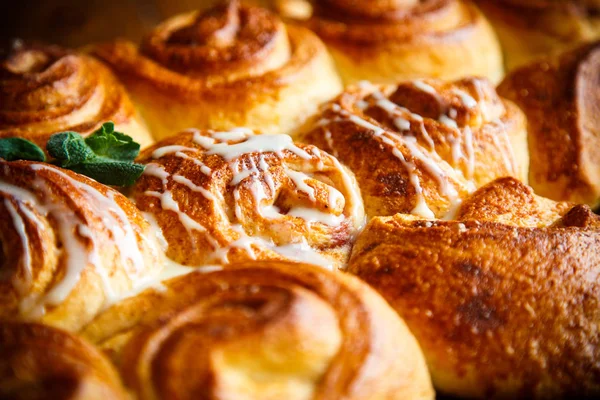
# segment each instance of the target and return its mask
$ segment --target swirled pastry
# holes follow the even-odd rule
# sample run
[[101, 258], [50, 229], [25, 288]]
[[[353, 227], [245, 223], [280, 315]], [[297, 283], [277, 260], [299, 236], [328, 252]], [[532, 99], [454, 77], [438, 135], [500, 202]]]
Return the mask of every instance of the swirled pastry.
[[416, 342], [404, 324], [375, 292], [357, 279], [342, 273], [332, 273], [315, 266], [282, 262], [254, 262], [234, 265], [225, 270], [205, 274], [197, 272], [165, 282], [162, 290], [145, 292], [110, 308], [84, 330], [83, 334], [110, 353], [119, 365], [126, 384], [141, 399], [204, 398], [219, 399], [433, 399], [434, 395], [424, 360]]
[[93, 132], [104, 122], [113, 121], [117, 130], [125, 132], [143, 146], [148, 144], [153, 140], [137, 115], [127, 93], [108, 68], [93, 58], [54, 46], [28, 45], [16, 41], [13, 46], [0, 60], [0, 137], [21, 137], [32, 141], [43, 147], [52, 134], [63, 131], [75, 131], [84, 135]]
[[594, 42], [552, 57], [542, 59], [517, 69], [510, 73], [498, 88], [499, 93], [515, 102], [525, 113], [528, 119], [529, 147], [532, 161], [529, 176], [530, 183], [538, 194], [557, 200], [565, 200], [593, 205], [598, 203], [600, 196], [600, 124], [598, 109], [600, 105], [600, 79], [597, 72], [600, 67], [600, 42]]
[[404, 319], [423, 349], [436, 387], [442, 392], [466, 398], [597, 398], [600, 394], [600, 334], [600, 255], [597, 250], [600, 243], [600, 218], [592, 213], [588, 206], [555, 202], [535, 196], [531, 188], [513, 178], [502, 178], [480, 189], [464, 202], [455, 221], [431, 221], [400, 214], [390, 217], [374, 218], [359, 238], [354, 248], [349, 269], [377, 289]]
[[600, 38], [600, 2], [596, 0], [537, 0], [533, 1], [511, 0], [477, 0], [480, 6], [493, 25], [503, 46], [506, 65], [509, 70], [521, 65], [526, 64], [536, 58], [553, 52], [563, 50], [578, 43]]
[[467, 76], [484, 76], [495, 82], [501, 79], [503, 71], [501, 50], [495, 35], [485, 18], [470, 1], [456, 0], [318, 0], [313, 2], [313, 15], [305, 22], [306, 26], [315, 31], [328, 46], [345, 83], [352, 83], [362, 80], [369, 80], [379, 83], [394, 83], [399, 80], [429, 77], [448, 79], [455, 79]]
[[126, 393], [114, 368], [101, 352], [83, 340], [69, 333], [44, 325], [32, 323], [10, 323], [2, 322], [0, 328], [0, 399], [45, 399], [50, 398], [60, 400], [76, 399], [87, 400], [124, 400], [129, 398]]
[[235, 261], [254, 259], [299, 259], [329, 267], [340, 266], [346, 261], [352, 241], [364, 223], [364, 212], [359, 190], [352, 174], [333, 157], [315, 147], [295, 144], [288, 135], [257, 135], [247, 128], [237, 128], [228, 132], [190, 131], [165, 140], [146, 150], [140, 157], [140, 162], [147, 164], [144, 174], [133, 187], [130, 195], [140, 209], [150, 214], [162, 231], [168, 247], [167, 256], [179, 263], [192, 266], [214, 263], [225, 264]]
[[287, 132], [297, 126], [316, 110], [321, 102], [331, 99], [341, 91], [339, 79], [324, 45], [314, 34], [304, 28], [284, 25], [277, 17], [265, 9], [240, 5], [238, 0], [233, 0], [202, 13], [193, 12], [176, 16], [156, 27], [145, 39], [139, 48], [131, 43], [122, 41], [98, 47], [96, 53], [113, 67], [126, 84], [155, 137], [164, 138], [187, 128], [227, 129], [239, 126], [245, 126], [271, 133]]
[[355, 173], [365, 201], [365, 208], [369, 217], [380, 215], [392, 215], [399, 212], [429, 217], [450, 217], [457, 208], [462, 198], [475, 188], [503, 176], [514, 176], [525, 181], [528, 162], [525, 120], [518, 108], [511, 103], [500, 98], [487, 81], [474, 78], [468, 78], [447, 84], [436, 80], [417, 80], [396, 85], [373, 85], [364, 82], [347, 90], [335, 100], [323, 106], [321, 114], [309, 122], [298, 134], [298, 140], [316, 145], [337, 157]]
[[119, 193], [88, 178], [48, 164], [20, 161], [10, 162], [0, 161], [0, 271], [0, 320], [37, 320], [69, 330], [76, 330], [92, 319], [97, 312], [136, 286], [140, 280], [152, 275], [160, 269], [159, 254], [149, 233], [149, 225], [132, 203]]

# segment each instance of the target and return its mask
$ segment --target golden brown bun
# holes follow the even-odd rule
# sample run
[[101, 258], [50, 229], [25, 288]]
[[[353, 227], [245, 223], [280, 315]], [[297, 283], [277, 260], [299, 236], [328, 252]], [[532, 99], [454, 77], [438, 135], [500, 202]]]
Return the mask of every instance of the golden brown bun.
[[0, 137], [22, 137], [35, 142], [43, 148], [51, 134], [63, 131], [74, 131], [85, 135], [95, 131], [103, 122], [114, 121], [116, 130], [126, 133], [143, 146], [150, 144], [152, 139], [139, 118], [125, 90], [110, 71], [98, 61], [86, 55], [75, 53], [55, 46], [29, 45], [16, 42], [5, 56], [0, 58]]
[[467, 78], [454, 82], [446, 83], [435, 80], [405, 82], [397, 85], [377, 86], [364, 83], [348, 89], [336, 99], [322, 107], [322, 112], [305, 126], [297, 136], [300, 141], [313, 144], [331, 153], [355, 173], [365, 202], [365, 208], [369, 217], [402, 213], [410, 213], [430, 217], [449, 217], [468, 192], [497, 178], [509, 175], [525, 180], [528, 163], [525, 118], [515, 105], [500, 98], [488, 81], [474, 78]]
[[0, 395], [1, 399], [24, 400], [50, 399], [63, 400], [118, 400], [124, 400], [128, 397], [113, 366], [98, 350], [83, 340], [71, 334], [45, 325], [30, 323], [6, 323], [0, 323]]
[[130, 196], [141, 210], [150, 214], [162, 231], [168, 246], [167, 256], [184, 265], [226, 264], [237, 261], [255, 259], [297, 259], [330, 267], [342, 266], [347, 260], [352, 242], [364, 223], [364, 211], [358, 187], [352, 174], [333, 157], [312, 146], [294, 144], [288, 135], [256, 135], [251, 130], [239, 128], [230, 132], [196, 131], [185, 132], [160, 142], [143, 152], [138, 161], [148, 164], [144, 174], [131, 189]]
[[125, 382], [142, 399], [202, 398], [219, 399], [371, 399], [433, 399], [434, 395], [423, 357], [415, 340], [404, 324], [378, 295], [359, 280], [340, 272], [334, 273], [309, 265], [273, 261], [237, 264], [226, 270], [204, 274], [196, 272], [166, 282], [161, 290], [147, 291], [109, 309], [84, 330], [83, 334], [110, 353], [120, 366]]
[[149, 225], [132, 203], [119, 193], [86, 177], [47, 164], [22, 161], [8, 162], [0, 161], [0, 262], [0, 321], [13, 320], [36, 320], [69, 330], [76, 330], [93, 318], [98, 311], [136, 286], [136, 282], [157, 271], [159, 267], [157, 263], [158, 252], [149, 236]]
[[341, 91], [341, 85], [325, 47], [313, 33], [301, 27], [286, 26], [274, 15], [264, 9], [238, 5], [238, 1], [232, 1], [204, 12], [193, 12], [176, 16], [162, 23], [147, 36], [140, 47], [123, 40], [97, 47], [95, 53], [111, 65], [126, 84], [155, 137], [160, 140], [187, 128], [227, 129], [239, 126], [245, 126], [272, 133], [286, 133], [297, 126], [316, 110], [321, 102], [331, 99]]
[[[328, 46], [345, 83], [354, 83], [361, 80], [368, 80], [379, 83], [394, 83], [399, 80], [429, 77], [448, 79], [456, 79], [466, 76], [483, 76], [494, 82], [500, 81], [503, 73], [501, 50], [494, 33], [485, 18], [470, 1], [454, 0], [321, 0], [313, 2], [313, 15], [305, 22], [306, 26], [315, 31]], [[302, 12], [298, 4], [288, 4], [288, 13]], [[286, 4], [291, 2], [279, 1], [278, 6], [285, 9]]]
[[591, 40], [600, 37], [600, 2], [594, 0], [477, 0], [480, 6], [494, 27], [502, 44], [507, 70], [526, 64], [536, 58], [552, 52], [559, 51], [578, 43]]
[[480, 189], [464, 203], [456, 221], [429, 221], [399, 214], [391, 217], [373, 219], [359, 238], [354, 248], [349, 270], [368, 282], [384, 296], [406, 322], [423, 349], [436, 388], [445, 393], [465, 398], [597, 398], [600, 394], [600, 336], [597, 331], [600, 321], [600, 255], [597, 250], [600, 245], [600, 219], [585, 205], [574, 206], [536, 197], [530, 187], [512, 178], [502, 178]]
[[597, 72], [600, 67], [600, 42], [595, 42], [564, 53], [529, 64], [518, 69], [509, 74], [498, 88], [499, 93], [515, 102], [525, 113], [528, 119], [529, 145], [531, 164], [529, 175], [530, 183], [538, 194], [556, 200], [565, 200], [593, 205], [597, 204], [600, 197], [600, 78]]

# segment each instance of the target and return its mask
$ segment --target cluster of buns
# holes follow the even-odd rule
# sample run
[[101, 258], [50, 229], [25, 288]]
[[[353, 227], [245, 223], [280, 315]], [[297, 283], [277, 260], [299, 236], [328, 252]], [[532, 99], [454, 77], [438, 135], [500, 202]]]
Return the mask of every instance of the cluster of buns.
[[[591, 211], [600, 199], [599, 42], [579, 43], [595, 36], [593, 1], [477, 1], [464, 0], [288, 1], [263, 2], [269, 9], [230, 0], [208, 9], [176, 15], [150, 31], [139, 45], [125, 40], [96, 44], [80, 52], [44, 45], [16, 42], [0, 62], [0, 138], [23, 137], [43, 146], [55, 132], [74, 131], [87, 136], [108, 119], [144, 147], [137, 160], [145, 171], [132, 186], [118, 189], [43, 161], [0, 161], [0, 398], [157, 399], [433, 399], [438, 394], [462, 398], [592, 398], [600, 396], [600, 218]], [[546, 56], [505, 74], [500, 42], [509, 68], [541, 53]]]

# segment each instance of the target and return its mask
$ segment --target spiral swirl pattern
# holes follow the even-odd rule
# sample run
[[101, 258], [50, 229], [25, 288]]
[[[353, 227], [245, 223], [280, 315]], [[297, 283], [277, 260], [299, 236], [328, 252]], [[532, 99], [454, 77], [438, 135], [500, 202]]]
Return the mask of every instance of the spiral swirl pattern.
[[151, 214], [161, 229], [168, 245], [167, 256], [181, 264], [196, 266], [211, 263], [228, 263], [235, 260], [312, 257], [309, 261], [332, 268], [345, 262], [352, 240], [364, 223], [364, 214], [361, 197], [354, 178], [335, 158], [313, 146], [294, 144], [288, 135], [258, 135], [244, 127], [227, 132], [201, 131], [186, 132], [157, 144], [142, 154], [141, 162], [148, 163], [144, 175], [133, 187], [130, 195], [140, 209]]
[[303, 28], [284, 25], [278, 17], [265, 9], [243, 5], [238, 0], [231, 0], [206, 11], [178, 15], [157, 26], [143, 41], [139, 48], [130, 42], [119, 41], [97, 47], [95, 53], [115, 69], [129, 88], [156, 137], [163, 138], [190, 127], [217, 129], [228, 129], [238, 126], [245, 126], [272, 133], [286, 132], [295, 127], [316, 110], [318, 103], [330, 99], [341, 91], [340, 83], [324, 46], [312, 33]]
[[484, 76], [496, 82], [502, 75], [502, 58], [497, 41], [486, 20], [470, 1], [450, 0], [406, 0], [350, 1], [326, 0], [314, 1], [312, 17], [305, 22], [307, 26], [318, 34], [329, 47], [345, 82], [350, 84], [364, 79], [382, 83], [392, 83], [402, 79], [433, 77], [455, 79], [466, 76]]
[[70, 330], [76, 330], [91, 319], [100, 310], [136, 286], [137, 281], [159, 271], [158, 251], [149, 232], [149, 226], [135, 207], [121, 194], [90, 179], [47, 164], [21, 161], [11, 162], [0, 161], [0, 268], [0, 320], [38, 320]]
[[118, 129], [125, 131], [143, 145], [149, 144], [151, 139], [148, 133], [138, 120], [133, 106], [124, 89], [108, 69], [95, 59], [82, 54], [77, 54], [55, 46], [27, 45], [16, 41], [15, 44], [0, 62], [0, 137], [22, 137], [33, 141], [43, 147], [51, 134], [68, 130], [84, 134], [91, 133], [105, 121], [113, 121]]
[[337, 399], [385, 398], [390, 399], [431, 399], [433, 392], [417, 344], [393, 311], [368, 287], [350, 276], [307, 265], [280, 262], [234, 264], [230, 269], [204, 274], [197, 272], [165, 282], [166, 290], [143, 293], [108, 310], [87, 327], [83, 334], [112, 354], [120, 365], [126, 384], [136, 392], [140, 399], [186, 398]]
[[45, 325], [30, 323], [0, 323], [0, 352], [2, 356], [0, 360], [0, 397], [8, 399], [43, 399], [49, 396], [58, 400], [96, 400], [107, 399], [124, 400], [129, 398], [126, 393], [114, 368], [106, 358], [94, 347], [81, 339], [70, 334]]

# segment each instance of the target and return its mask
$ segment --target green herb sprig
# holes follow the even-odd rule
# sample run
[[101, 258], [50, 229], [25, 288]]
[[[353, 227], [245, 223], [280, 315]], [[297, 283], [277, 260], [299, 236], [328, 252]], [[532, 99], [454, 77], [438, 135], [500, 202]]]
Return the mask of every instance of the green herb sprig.
[[[144, 165], [133, 162], [140, 152], [140, 145], [130, 137], [114, 130], [113, 122], [107, 122], [85, 139], [78, 133], [69, 131], [58, 133], [51, 136], [46, 145], [46, 150], [52, 158], [52, 163], [59, 166], [87, 176], [107, 185], [120, 186], [130, 186], [140, 177], [144, 170]], [[39, 146], [27, 140], [20, 138], [2, 138], [0, 142], [0, 157], [8, 161], [21, 160], [46, 161], [45, 154]]]

